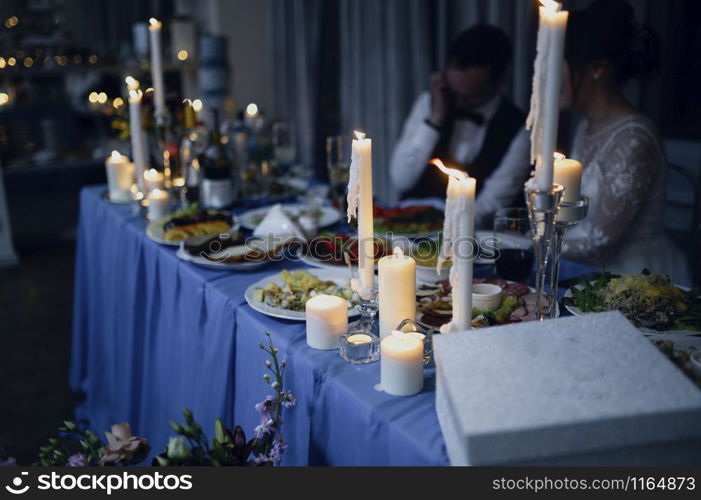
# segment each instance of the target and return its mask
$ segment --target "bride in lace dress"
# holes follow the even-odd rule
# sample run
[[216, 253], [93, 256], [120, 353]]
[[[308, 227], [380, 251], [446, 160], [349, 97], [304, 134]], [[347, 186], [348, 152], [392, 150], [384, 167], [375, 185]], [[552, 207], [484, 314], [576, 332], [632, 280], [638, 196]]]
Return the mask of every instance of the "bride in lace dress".
[[623, 95], [623, 87], [629, 79], [650, 77], [659, 68], [659, 40], [653, 32], [636, 24], [629, 4], [623, 0], [597, 0], [585, 10], [572, 13], [568, 27], [566, 51], [567, 64], [563, 77], [563, 103], [582, 112], [585, 116], [576, 131], [570, 156], [583, 164], [582, 193], [589, 197], [590, 209], [586, 219], [568, 233], [564, 249], [566, 257], [619, 273], [639, 273], [644, 267], [653, 272], [667, 274], [678, 284], [688, 284], [690, 280], [685, 258], [665, 234], [664, 221], [666, 182], [666, 160], [656, 128], [646, 116], [636, 111]]

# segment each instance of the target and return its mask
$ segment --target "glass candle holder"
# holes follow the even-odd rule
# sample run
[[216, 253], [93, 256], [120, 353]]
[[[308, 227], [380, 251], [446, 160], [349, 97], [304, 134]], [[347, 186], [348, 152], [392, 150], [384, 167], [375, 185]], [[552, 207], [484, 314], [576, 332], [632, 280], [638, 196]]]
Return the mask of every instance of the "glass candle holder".
[[396, 329], [409, 335], [413, 335], [423, 341], [424, 347], [424, 365], [427, 365], [432, 360], [432, 330], [428, 328], [424, 328], [415, 321], [411, 319], [405, 319], [398, 325]]
[[380, 339], [375, 335], [364, 330], [352, 330], [340, 336], [339, 345], [339, 353], [343, 359], [352, 364], [365, 364], [374, 362], [379, 360], [379, 349]]

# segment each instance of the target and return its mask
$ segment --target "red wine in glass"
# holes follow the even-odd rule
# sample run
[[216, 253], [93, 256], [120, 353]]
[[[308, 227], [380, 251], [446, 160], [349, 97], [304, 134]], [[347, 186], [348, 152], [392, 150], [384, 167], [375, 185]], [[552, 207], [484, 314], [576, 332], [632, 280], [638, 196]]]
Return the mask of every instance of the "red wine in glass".
[[496, 260], [495, 267], [498, 277], [508, 280], [524, 283], [528, 283], [534, 263], [534, 255], [532, 249], [512, 248], [501, 248], [499, 251], [499, 256]]

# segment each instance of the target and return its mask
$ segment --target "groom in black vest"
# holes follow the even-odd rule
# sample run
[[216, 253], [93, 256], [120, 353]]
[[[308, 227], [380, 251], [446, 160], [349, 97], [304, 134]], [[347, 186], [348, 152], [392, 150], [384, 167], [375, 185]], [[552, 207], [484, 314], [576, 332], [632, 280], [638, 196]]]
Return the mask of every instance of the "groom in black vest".
[[448, 166], [464, 170], [477, 179], [476, 224], [483, 226], [489, 225], [494, 211], [502, 207], [523, 204], [523, 184], [530, 173], [529, 154], [529, 136], [525, 129], [525, 114], [502, 94], [512, 54], [512, 45], [504, 32], [494, 26], [476, 25], [462, 33], [450, 46], [445, 70], [431, 75], [429, 92], [422, 93], [415, 102], [393, 154], [390, 167], [393, 184], [402, 194], [402, 198], [444, 197], [448, 178], [427, 162], [437, 156]]

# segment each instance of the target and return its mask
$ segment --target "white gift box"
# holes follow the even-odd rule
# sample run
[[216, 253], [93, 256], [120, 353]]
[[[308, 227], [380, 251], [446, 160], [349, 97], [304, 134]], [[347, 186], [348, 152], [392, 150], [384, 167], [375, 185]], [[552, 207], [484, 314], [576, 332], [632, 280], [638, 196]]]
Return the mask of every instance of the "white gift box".
[[452, 465], [536, 464], [597, 465], [612, 464], [629, 465], [686, 464], [701, 463], [701, 391], [619, 312], [615, 311], [537, 322], [529, 322], [434, 337], [434, 354], [436, 362], [436, 409]]

